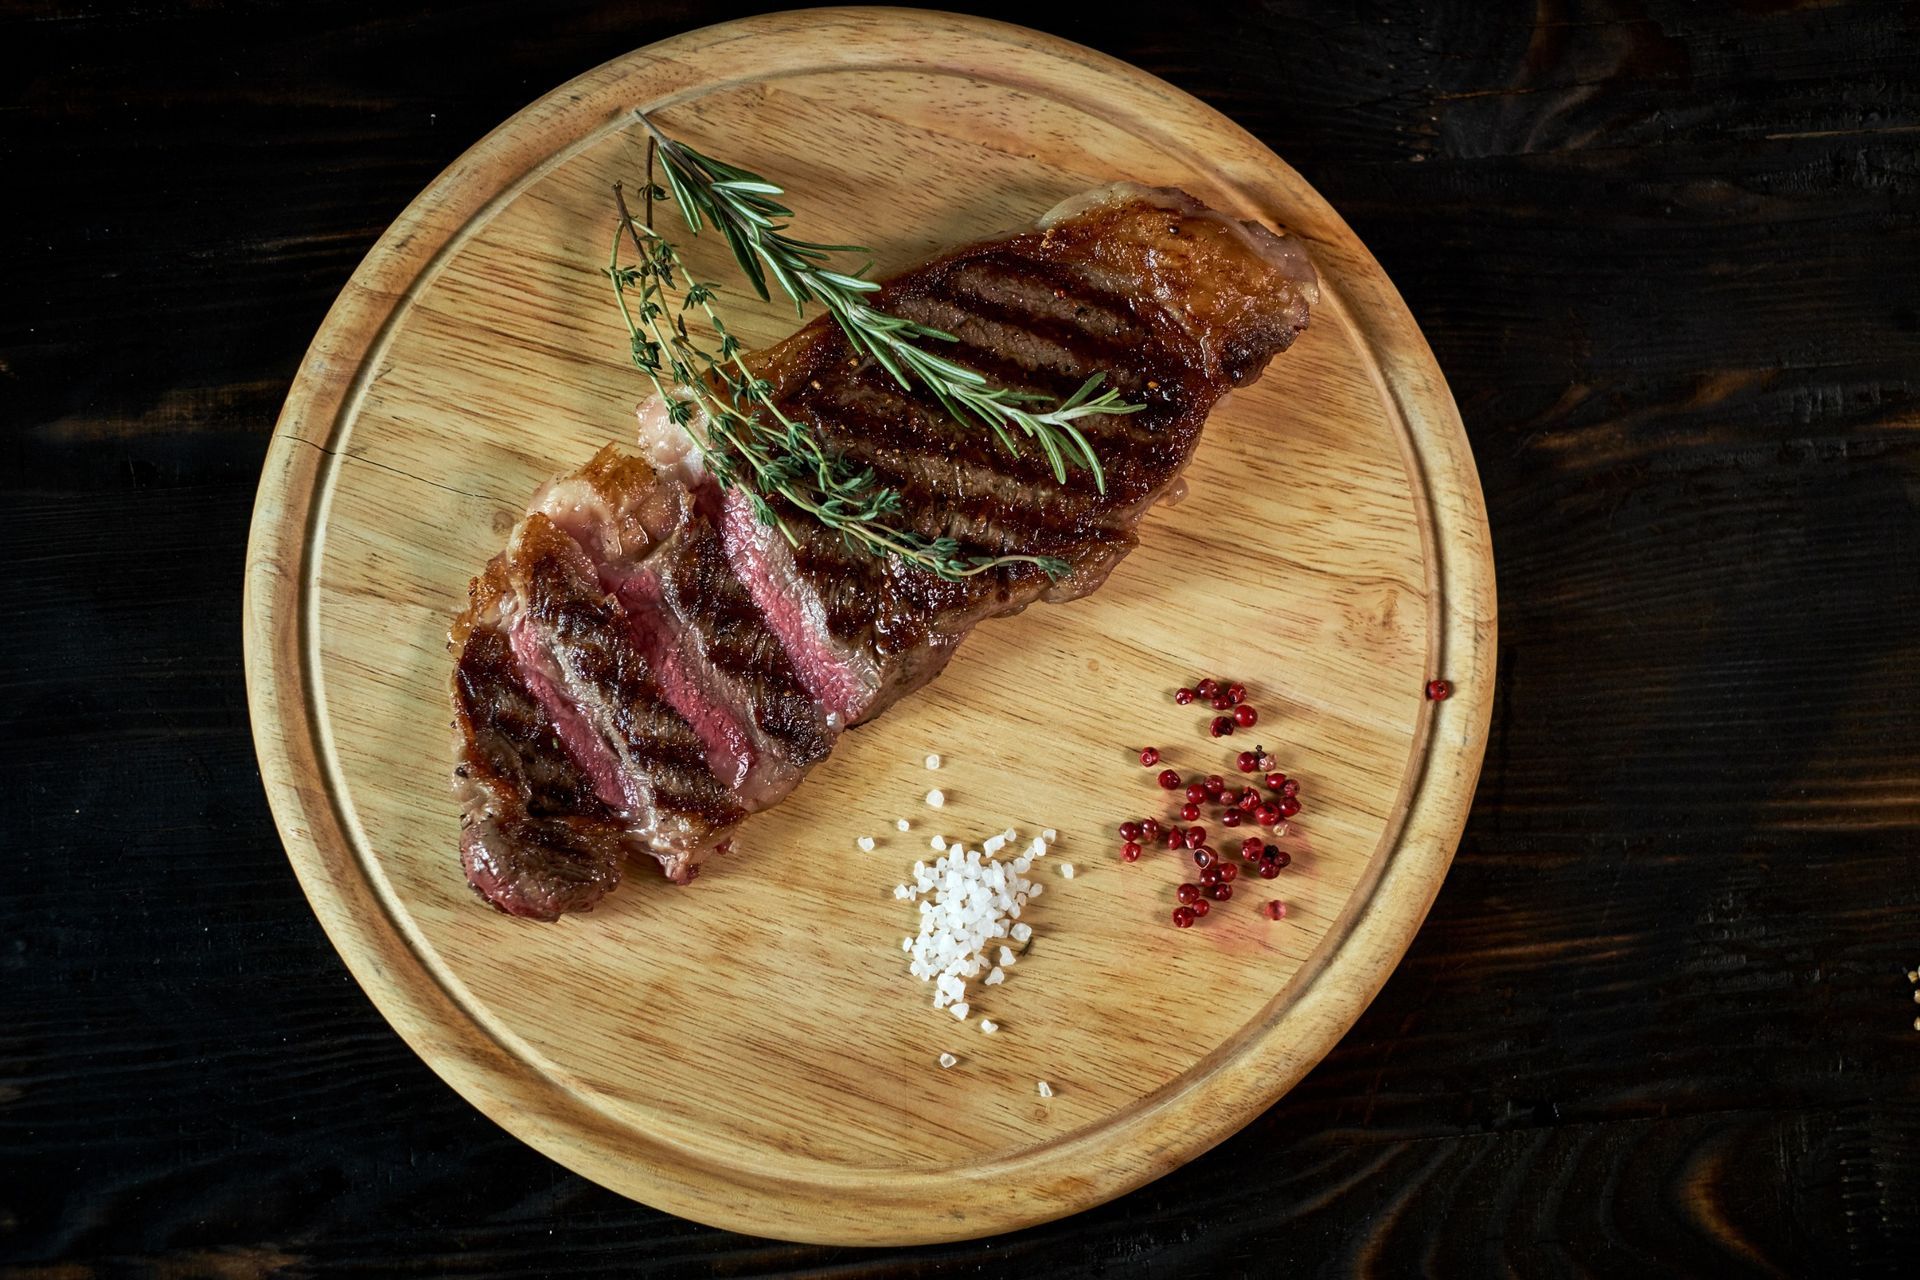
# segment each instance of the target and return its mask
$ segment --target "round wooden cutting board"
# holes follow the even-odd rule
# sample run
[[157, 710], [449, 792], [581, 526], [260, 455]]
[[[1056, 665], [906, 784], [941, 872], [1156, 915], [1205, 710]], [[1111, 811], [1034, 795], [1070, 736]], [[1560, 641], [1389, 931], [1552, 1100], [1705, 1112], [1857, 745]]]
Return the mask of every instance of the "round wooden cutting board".
[[[1242, 129], [1154, 77], [1080, 47], [1010, 26], [913, 10], [822, 10], [749, 19], [680, 36], [608, 63], [534, 103], [471, 149], [407, 209], [356, 272], [311, 346], [272, 440], [252, 528], [245, 618], [250, 704], [264, 780], [294, 868], [331, 938], [384, 1015], [439, 1074], [494, 1120], [563, 1164], [615, 1190], [690, 1218], [750, 1233], [820, 1242], [922, 1242], [978, 1236], [1068, 1215], [1145, 1183], [1209, 1148], [1276, 1102], [1347, 1030], [1398, 960], [1436, 893], [1459, 838], [1482, 757], [1494, 677], [1494, 580], [1479, 483], [1455, 408], [1423, 337], [1377, 263], [1318, 194]], [[684, 140], [787, 185], [804, 237], [872, 245], [881, 271], [1027, 221], [1070, 193], [1122, 177], [1184, 187], [1214, 206], [1286, 226], [1311, 246], [1324, 296], [1303, 339], [1215, 413], [1188, 477], [1193, 497], [1149, 515], [1139, 548], [1092, 598], [983, 626], [934, 686], [848, 738], [785, 804], [747, 822], [735, 851], [684, 890], [641, 868], [594, 913], [546, 926], [494, 914], [463, 883], [450, 772], [447, 623], [537, 484], [632, 431], [642, 395], [605, 280], [614, 179], [641, 179], [637, 106]], [[974, 842], [1007, 826], [1058, 829], [1029, 953], [957, 1023], [908, 972], [899, 944], [918, 918], [893, 892], [937, 833]], [[1151, 742], [1182, 772], [1221, 772], [1258, 739], [1303, 783], [1306, 808], [1283, 841], [1295, 861], [1277, 881], [1249, 880], [1190, 932], [1169, 925], [1173, 887], [1193, 868], [1163, 851], [1122, 864], [1115, 823], [1171, 808], [1135, 755]], [[1208, 672], [1245, 680], [1263, 717], [1256, 732], [1210, 742], [1204, 708], [1174, 706], [1170, 691]], [[791, 309], [746, 303], [727, 301], [756, 345], [791, 330]], [[692, 247], [700, 275], [738, 280], [711, 235]], [[1431, 676], [1456, 683], [1451, 702], [1422, 697]], [[1275, 896], [1289, 905], [1278, 924], [1257, 910]]]

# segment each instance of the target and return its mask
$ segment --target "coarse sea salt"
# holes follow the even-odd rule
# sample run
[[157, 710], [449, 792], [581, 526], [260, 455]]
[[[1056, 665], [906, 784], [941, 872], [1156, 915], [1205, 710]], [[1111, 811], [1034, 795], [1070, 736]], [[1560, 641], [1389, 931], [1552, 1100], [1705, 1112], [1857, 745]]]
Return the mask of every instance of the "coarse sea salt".
[[1037, 1092], [1040, 1097], [1047, 1098], [1054, 1096], [1054, 1092], [1050, 1084], [1044, 1080], [1040, 1080], [1037, 1084]]
[[995, 1034], [999, 1028], [998, 1024], [992, 1020], [983, 1018], [979, 1025], [982, 1032], [986, 1034]]
[[941, 766], [941, 757], [937, 754], [930, 753], [925, 758], [925, 767], [929, 770], [938, 770]]
[[945, 805], [945, 795], [940, 789], [936, 788], [931, 790], [926, 794], [925, 803], [930, 807], [938, 809]]
[[1032, 926], [1019, 922], [1024, 905], [1042, 889], [1023, 875], [1032, 860], [1027, 856], [1004, 862], [993, 856], [1006, 847], [1003, 835], [986, 838], [979, 849], [968, 849], [963, 841], [947, 842], [941, 856], [931, 863], [915, 863], [911, 885], [902, 885], [907, 897], [918, 899], [919, 931], [906, 945], [911, 975], [934, 985], [932, 1004], [963, 1020], [972, 1012], [967, 997], [969, 984], [998, 985], [1005, 981], [1004, 966], [993, 964], [990, 953], [997, 952], [1007, 964], [1014, 958], [1002, 940], [1028, 941]]
[[958, 1059], [952, 1054], [947, 1052], [942, 1052], [939, 1056], [937, 1061], [942, 1069], [947, 1069], [952, 1067], [957, 1063]]
[[908, 832], [911, 828], [911, 822], [907, 819], [903, 817], [896, 819], [895, 825], [897, 829], [902, 832]]
[[874, 838], [870, 836], [861, 836], [856, 842], [858, 847], [864, 852], [872, 852], [876, 846], [876, 842]]

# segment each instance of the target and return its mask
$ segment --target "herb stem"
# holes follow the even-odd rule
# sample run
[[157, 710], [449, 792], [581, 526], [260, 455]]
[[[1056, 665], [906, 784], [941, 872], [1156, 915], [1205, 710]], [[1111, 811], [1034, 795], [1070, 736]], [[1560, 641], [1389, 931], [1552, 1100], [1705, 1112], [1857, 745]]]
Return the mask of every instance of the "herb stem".
[[[870, 554], [894, 556], [947, 579], [962, 579], [1006, 565], [1029, 563], [1056, 579], [1069, 569], [1061, 558], [1041, 555], [964, 555], [953, 538], [929, 539], [883, 518], [899, 510], [898, 492], [875, 483], [871, 470], [857, 470], [819, 442], [817, 430], [788, 416], [772, 397], [772, 388], [752, 371], [713, 303], [714, 287], [683, 277], [675, 250], [655, 229], [634, 219], [621, 184], [614, 185], [618, 217], [606, 270], [629, 338], [631, 356], [666, 405], [669, 418], [689, 434], [711, 473], [724, 488], [740, 483], [763, 521], [778, 528], [791, 545], [799, 539], [769, 499], [772, 494]], [[721, 340], [718, 356], [695, 342], [685, 321], [696, 308]], [[619, 261], [622, 238], [630, 239], [639, 264], [627, 269]], [[667, 289], [680, 289], [679, 306], [669, 321]], [[638, 317], [626, 294], [629, 288], [638, 288]]]
[[955, 342], [955, 336], [933, 327], [882, 312], [863, 299], [882, 286], [865, 278], [866, 266], [844, 272], [830, 266], [836, 254], [868, 252], [859, 246], [812, 243], [786, 235], [793, 211], [777, 201], [786, 192], [760, 175], [718, 161], [666, 136], [644, 113], [635, 111], [649, 138], [649, 164], [656, 153], [688, 228], [696, 234], [709, 223], [725, 237], [739, 266], [762, 299], [769, 299], [769, 274], [802, 313], [809, 300], [823, 305], [856, 351], [872, 358], [906, 390], [918, 381], [956, 421], [986, 426], [1009, 452], [1018, 452], [1015, 431], [1040, 446], [1058, 482], [1065, 483], [1069, 464], [1088, 469], [1099, 492], [1105, 492], [1105, 477], [1098, 458], [1076, 420], [1084, 417], [1133, 413], [1144, 406], [1124, 402], [1115, 389], [1098, 392], [1104, 375], [1095, 373], [1069, 398], [1049, 405], [1045, 396], [991, 385], [982, 374], [917, 344], [926, 340]]

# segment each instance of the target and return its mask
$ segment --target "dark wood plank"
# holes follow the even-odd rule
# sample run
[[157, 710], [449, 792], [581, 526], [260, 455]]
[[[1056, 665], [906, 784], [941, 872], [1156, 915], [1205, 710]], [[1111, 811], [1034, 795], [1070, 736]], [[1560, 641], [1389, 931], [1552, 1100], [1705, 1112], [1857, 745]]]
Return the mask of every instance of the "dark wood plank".
[[0, 541], [16, 588], [0, 643], [0, 764], [24, 804], [0, 832], [0, 1266], [6, 1274], [967, 1274], [1017, 1268], [1076, 1274], [1895, 1274], [1920, 1248], [1920, 1033], [1906, 971], [1920, 964], [1920, 716], [1910, 692], [1920, 655], [1920, 16], [1885, 3], [1272, 3], [1216, 6], [1197, 22], [1139, 2], [981, 6], [1127, 57], [1215, 102], [1286, 155], [1343, 210], [1400, 284], [1457, 391], [1483, 472], [1500, 564], [1503, 662], [1492, 751], [1459, 862], [1407, 960], [1344, 1044], [1270, 1115], [1191, 1166], [1109, 1207], [996, 1241], [872, 1254], [777, 1244], [707, 1230], [614, 1198], [510, 1140], [441, 1085], [386, 1028], [334, 957], [285, 865], [253, 769], [239, 671], [239, 574], [254, 479], [280, 396], [331, 298], [390, 217], [467, 144], [534, 95], [629, 47], [749, 7], [386, 3], [69, 5], [30, 0], [0, 10], [0, 153], [17, 179], [0, 243]]

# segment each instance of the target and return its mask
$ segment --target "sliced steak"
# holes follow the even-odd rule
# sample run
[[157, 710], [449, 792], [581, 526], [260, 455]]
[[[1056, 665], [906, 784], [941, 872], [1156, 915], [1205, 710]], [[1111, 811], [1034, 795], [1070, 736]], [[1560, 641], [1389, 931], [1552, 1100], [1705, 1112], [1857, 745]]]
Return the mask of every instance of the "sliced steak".
[[550, 714], [526, 683], [507, 631], [513, 601], [498, 558], [472, 586], [469, 609], [456, 621], [453, 637], [457, 655], [453, 684], [455, 723], [463, 751], [454, 775], [464, 810], [460, 853], [470, 883], [506, 913], [547, 920], [588, 908], [619, 882], [625, 857], [624, 830], [594, 777], [570, 752]]
[[751, 811], [784, 798], [804, 769], [825, 756], [832, 743], [827, 718], [804, 685], [777, 639], [761, 625], [751, 596], [730, 571], [713, 522], [693, 516], [688, 492], [641, 461], [608, 445], [581, 471], [552, 481], [537, 493], [529, 511], [550, 518], [586, 552], [604, 592], [616, 597], [669, 705], [691, 725], [704, 745], [712, 773]]
[[[544, 919], [587, 909], [618, 882], [626, 853], [651, 854], [670, 878], [685, 882], [746, 812], [708, 763], [709, 744], [664, 696], [652, 653], [660, 651], [650, 619], [637, 618], [601, 586], [599, 568], [581, 544], [540, 509], [516, 526], [507, 548], [472, 585], [470, 605], [453, 626], [455, 730], [459, 736], [456, 786], [463, 802], [462, 862], [475, 889], [504, 912]], [[596, 527], [603, 538], [616, 529], [616, 521]], [[597, 551], [615, 547], [610, 541], [595, 541]]]
[[1217, 399], [1257, 375], [1304, 328], [1318, 285], [1297, 241], [1211, 211], [1182, 193], [1123, 184], [1068, 201], [1030, 231], [962, 249], [886, 282], [874, 304], [955, 335], [941, 352], [1010, 387], [1062, 398], [1098, 372], [1143, 410], [1079, 420], [1104, 469], [1104, 489], [1086, 469], [1058, 478], [1035, 445], [1011, 454], [979, 425], [954, 422], [922, 388], [904, 389], [821, 318], [750, 360], [782, 408], [901, 494], [900, 521], [928, 537], [954, 537], [974, 552], [1058, 555], [1070, 570], [1056, 582], [1030, 564], [1007, 565], [956, 582], [859, 551], [793, 510], [782, 511], [794, 542], [758, 519], [746, 495], [707, 479], [690, 440], [657, 402], [641, 407], [642, 460], [609, 447], [578, 472], [548, 484], [481, 580], [454, 631], [465, 865], [473, 885], [504, 910], [545, 919], [590, 906], [618, 880], [622, 853], [646, 851], [683, 882], [748, 813], [777, 801], [830, 750], [835, 736], [933, 678], [978, 621], [1093, 591], [1134, 544], [1139, 520], [1179, 476]]
[[670, 875], [680, 879], [746, 812], [709, 766], [707, 743], [663, 695], [656, 664], [648, 660], [652, 636], [639, 628], [617, 598], [602, 590], [597, 568], [582, 547], [541, 512], [533, 512], [514, 530], [506, 554], [505, 573], [522, 611], [510, 632], [515, 654], [550, 713], [563, 723], [577, 715], [610, 755], [628, 832], [658, 857]]

